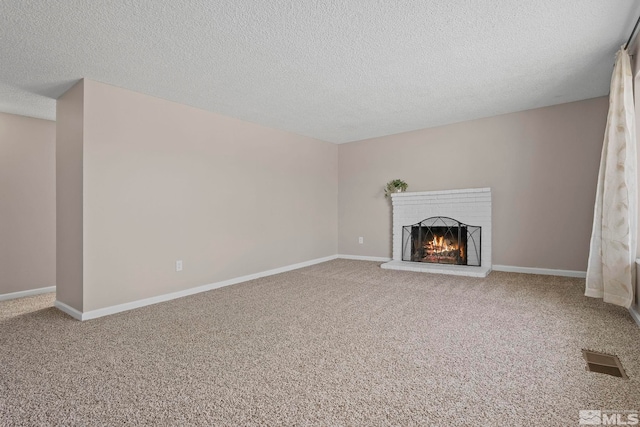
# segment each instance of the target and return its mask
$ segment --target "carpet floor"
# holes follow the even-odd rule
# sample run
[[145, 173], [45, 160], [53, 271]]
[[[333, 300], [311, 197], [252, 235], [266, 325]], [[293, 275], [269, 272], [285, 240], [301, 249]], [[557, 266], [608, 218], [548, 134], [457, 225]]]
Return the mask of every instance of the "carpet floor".
[[[53, 308], [54, 294], [0, 302], [0, 426], [27, 425], [298, 425], [557, 426], [578, 425], [579, 409], [640, 411], [640, 330], [625, 309], [583, 296], [584, 279], [493, 272], [483, 279], [383, 270], [374, 262], [337, 260], [87, 322], [79, 322]], [[618, 355], [630, 379], [626, 380], [587, 371], [580, 350], [584, 348]]]

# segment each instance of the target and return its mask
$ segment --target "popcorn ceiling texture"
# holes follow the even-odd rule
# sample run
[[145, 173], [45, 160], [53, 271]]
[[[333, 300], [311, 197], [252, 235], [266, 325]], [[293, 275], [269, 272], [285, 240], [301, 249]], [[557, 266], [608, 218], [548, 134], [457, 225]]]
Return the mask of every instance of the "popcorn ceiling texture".
[[383, 1], [303, 0], [299, 1], [195, 0], [141, 0], [133, 2], [88, 2], [80, 0], [1, 2], [0, 7], [0, 111], [54, 120], [55, 100], [76, 81], [83, 77], [319, 139], [339, 143], [607, 95], [615, 52], [628, 36], [640, 10], [640, 3], [633, 0], [540, 0], [533, 2], [517, 0]]
[[[337, 260], [91, 321], [79, 322], [52, 307], [53, 294], [0, 303], [0, 425], [232, 425], [296, 425], [553, 426], [578, 425], [579, 409], [640, 410], [640, 330], [625, 309], [583, 296], [584, 279], [493, 272], [484, 279], [382, 270], [376, 262]], [[585, 371], [582, 348], [618, 355], [630, 380]]]

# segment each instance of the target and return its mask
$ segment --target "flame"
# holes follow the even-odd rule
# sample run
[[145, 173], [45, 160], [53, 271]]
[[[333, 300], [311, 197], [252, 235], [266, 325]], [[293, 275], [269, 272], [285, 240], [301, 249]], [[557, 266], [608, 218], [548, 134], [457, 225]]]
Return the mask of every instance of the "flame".
[[437, 253], [452, 251], [458, 249], [454, 245], [450, 245], [448, 241], [445, 241], [444, 236], [434, 236], [433, 240], [427, 244], [432, 250]]
[[453, 252], [458, 252], [460, 257], [464, 259], [464, 249], [455, 244], [448, 240], [446, 240], [444, 236], [436, 236], [434, 235], [433, 239], [426, 242], [424, 246], [426, 251], [428, 255], [436, 255], [445, 254], [445, 256], [456, 256], [451, 253]]

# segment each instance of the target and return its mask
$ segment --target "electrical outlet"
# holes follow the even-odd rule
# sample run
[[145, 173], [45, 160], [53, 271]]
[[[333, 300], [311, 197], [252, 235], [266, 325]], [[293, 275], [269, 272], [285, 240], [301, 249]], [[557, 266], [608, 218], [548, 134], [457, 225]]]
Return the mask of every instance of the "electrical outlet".
[[176, 272], [179, 272], [183, 270], [183, 261], [181, 260], [177, 260], [176, 262], [175, 269], [176, 267]]
[[363, 237], [359, 237], [358, 240], [359, 244], [363, 244], [363, 239], [364, 241]]

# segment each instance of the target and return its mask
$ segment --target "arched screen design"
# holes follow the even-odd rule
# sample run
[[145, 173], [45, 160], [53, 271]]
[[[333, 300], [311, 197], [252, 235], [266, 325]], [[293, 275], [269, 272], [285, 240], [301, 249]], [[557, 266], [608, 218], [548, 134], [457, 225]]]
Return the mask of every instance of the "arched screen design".
[[406, 261], [475, 266], [481, 266], [481, 227], [468, 225], [448, 217], [432, 217], [415, 224], [403, 227], [403, 245], [402, 260]]

